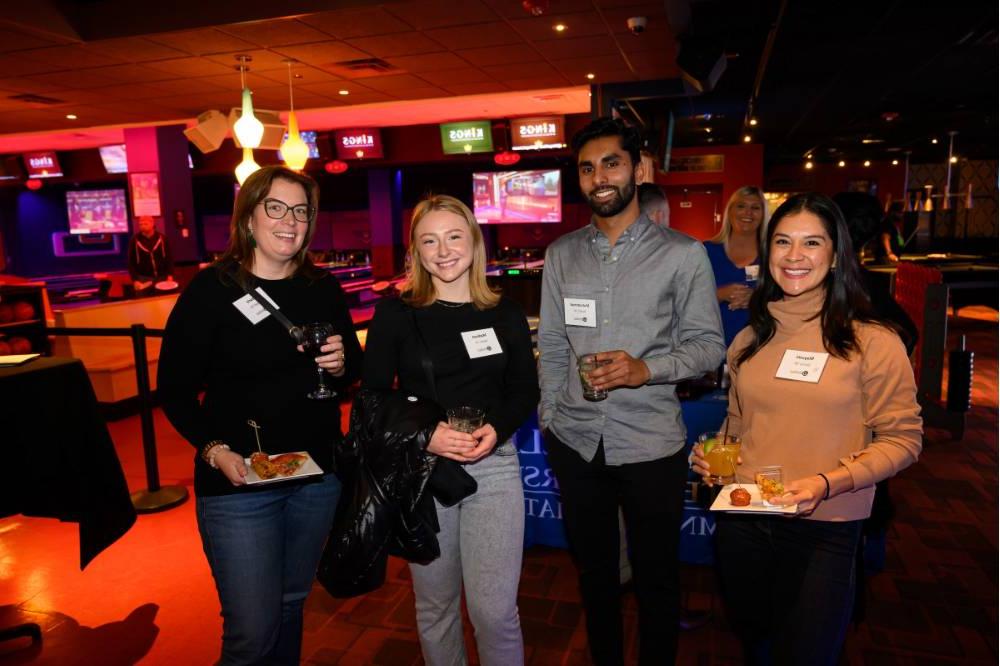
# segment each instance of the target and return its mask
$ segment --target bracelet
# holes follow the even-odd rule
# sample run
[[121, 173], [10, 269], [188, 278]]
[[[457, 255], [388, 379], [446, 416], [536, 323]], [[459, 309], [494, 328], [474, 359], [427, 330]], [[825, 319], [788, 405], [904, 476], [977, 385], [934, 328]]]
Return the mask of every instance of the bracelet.
[[831, 489], [829, 480], [827, 476], [821, 472], [817, 474], [824, 480], [826, 487], [824, 495], [823, 500], [828, 500], [830, 496], [830, 491]]
[[214, 469], [219, 469], [215, 463], [215, 458], [219, 451], [212, 451], [218, 447], [224, 450], [231, 450], [229, 446], [220, 440], [212, 440], [203, 447], [200, 453], [200, 456], [204, 462]]

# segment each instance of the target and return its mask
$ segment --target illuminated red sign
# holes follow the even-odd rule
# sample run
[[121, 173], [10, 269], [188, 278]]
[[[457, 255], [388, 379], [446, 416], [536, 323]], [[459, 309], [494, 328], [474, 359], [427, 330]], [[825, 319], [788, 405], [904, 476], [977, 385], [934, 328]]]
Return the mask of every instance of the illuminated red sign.
[[334, 135], [334, 139], [338, 159], [345, 160], [376, 158], [383, 158], [383, 150], [380, 131], [374, 128], [361, 129], [337, 130]]
[[27, 172], [29, 177], [36, 178], [58, 177], [63, 175], [56, 153], [51, 151], [46, 152], [28, 153], [23, 156]]
[[526, 150], [560, 148], [565, 147], [565, 137], [564, 118], [560, 116], [521, 118], [510, 120], [511, 134], [511, 146], [513, 150]]

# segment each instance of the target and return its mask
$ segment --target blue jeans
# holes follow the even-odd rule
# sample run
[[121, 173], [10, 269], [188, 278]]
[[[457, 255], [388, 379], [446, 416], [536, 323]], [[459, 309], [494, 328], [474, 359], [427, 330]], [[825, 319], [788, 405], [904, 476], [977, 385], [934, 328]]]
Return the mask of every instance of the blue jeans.
[[221, 665], [278, 664], [298, 664], [301, 648], [304, 601], [311, 589], [322, 550], [330, 530], [342, 484], [334, 474], [326, 474], [318, 481], [277, 484], [265, 490], [251, 490], [230, 495], [198, 497], [196, 503], [197, 518], [204, 549], [216, 583], [224, 621]]

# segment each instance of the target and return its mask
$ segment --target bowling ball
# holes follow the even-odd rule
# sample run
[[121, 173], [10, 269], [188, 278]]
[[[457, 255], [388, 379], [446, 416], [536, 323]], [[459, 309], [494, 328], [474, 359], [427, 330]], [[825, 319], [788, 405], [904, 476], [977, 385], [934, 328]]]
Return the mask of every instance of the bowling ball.
[[13, 311], [14, 321], [21, 321], [36, 319], [36, 311], [33, 305], [26, 301], [18, 301], [13, 304]]
[[7, 355], [11, 354], [11, 348], [9, 344], [4, 340], [0, 340], [0, 356]]
[[26, 354], [31, 353], [32, 350], [30, 341], [23, 337], [11, 337], [8, 341], [12, 354]]
[[14, 314], [13, 307], [9, 304], [4, 303], [0, 303], [0, 324], [11, 323], [14, 319]]

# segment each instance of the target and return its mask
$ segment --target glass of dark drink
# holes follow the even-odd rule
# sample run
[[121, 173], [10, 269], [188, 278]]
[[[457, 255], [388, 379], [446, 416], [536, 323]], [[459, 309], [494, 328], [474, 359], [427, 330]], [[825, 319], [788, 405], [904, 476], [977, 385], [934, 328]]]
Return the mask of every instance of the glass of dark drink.
[[[315, 322], [305, 325], [302, 330], [303, 335], [302, 350], [314, 358], [323, 355], [322, 346], [326, 344], [328, 338], [336, 333], [332, 324], [323, 322]], [[334, 398], [337, 394], [325, 384], [325, 370], [317, 365], [316, 367], [319, 384], [316, 390], [308, 394], [307, 398], [320, 400]]]

